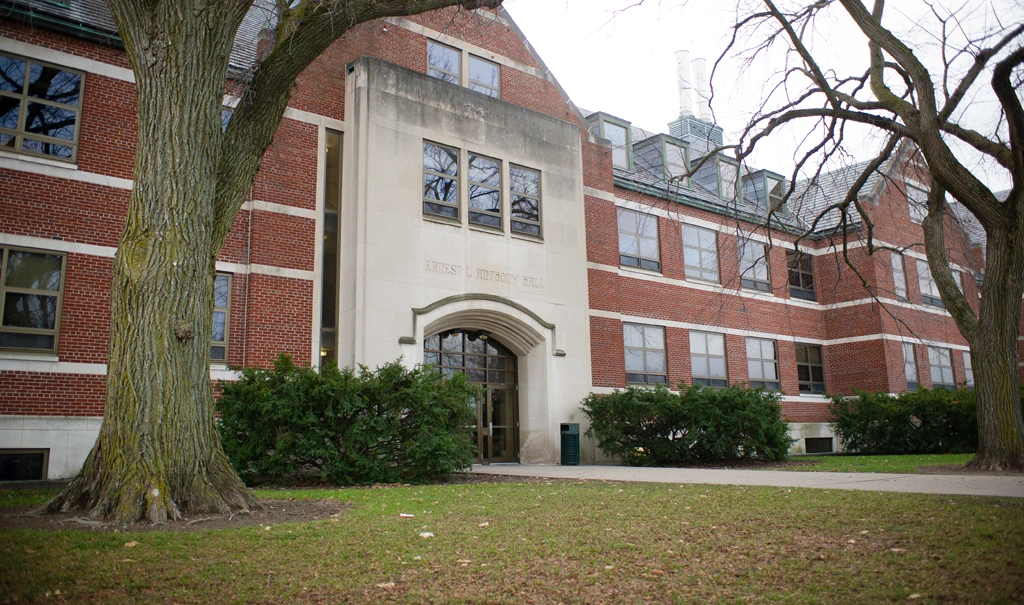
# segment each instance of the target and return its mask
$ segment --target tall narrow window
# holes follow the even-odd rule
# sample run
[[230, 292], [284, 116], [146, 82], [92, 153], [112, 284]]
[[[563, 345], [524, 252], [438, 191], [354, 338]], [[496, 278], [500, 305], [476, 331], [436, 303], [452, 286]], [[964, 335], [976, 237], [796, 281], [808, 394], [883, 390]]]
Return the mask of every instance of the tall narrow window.
[[748, 381], [751, 388], [763, 387], [768, 390], [779, 391], [781, 387], [778, 370], [777, 341], [747, 337], [746, 342], [748, 365]]
[[342, 133], [331, 130], [326, 130], [325, 178], [323, 203], [324, 211], [324, 223], [322, 269], [320, 356], [322, 361], [336, 360], [338, 309], [338, 277], [340, 272], [338, 260], [340, 254], [339, 243], [342, 173]]
[[85, 74], [25, 58], [0, 53], [0, 147], [23, 153], [45, 156], [73, 162], [76, 158], [80, 120], [80, 106]]
[[739, 258], [741, 286], [764, 291], [770, 291], [770, 281], [766, 246], [762, 243], [747, 239], [740, 235], [739, 240]]
[[17, 349], [56, 352], [58, 339], [63, 280], [66, 257], [61, 253], [41, 252], [0, 247], [0, 324], [0, 349]]
[[212, 323], [210, 357], [213, 362], [227, 362], [230, 322], [231, 276], [227, 274], [217, 274], [215, 278], [214, 291], [214, 309]]
[[626, 170], [630, 170], [630, 163], [629, 134], [627, 128], [621, 125], [605, 121], [603, 124], [603, 130], [604, 138], [608, 139], [613, 144], [612, 157], [613, 167], [620, 168]]
[[510, 190], [511, 200], [510, 204], [511, 232], [520, 234], [540, 237], [542, 233], [540, 221], [540, 211], [541, 193], [540, 172], [513, 164], [509, 166]]
[[910, 217], [913, 222], [918, 224], [922, 223], [928, 212], [928, 191], [919, 187], [908, 184], [906, 186], [906, 194]]
[[673, 180], [678, 186], [685, 187], [689, 187], [688, 177], [682, 176], [687, 174], [689, 170], [688, 155], [688, 149], [684, 146], [665, 141], [665, 176], [667, 180]]
[[920, 292], [921, 290], [922, 300], [925, 304], [942, 307], [944, 305], [937, 286], [930, 271], [929, 265], [926, 261], [918, 259], [917, 264]]
[[459, 221], [458, 181], [459, 155], [458, 150], [446, 147], [425, 141], [423, 159], [424, 173], [423, 180], [424, 184], [423, 207], [424, 214], [436, 216]]
[[699, 385], [723, 388], [727, 386], [727, 368], [725, 352], [724, 334], [690, 331], [691, 370], [693, 385]]
[[624, 336], [625, 365], [627, 383], [644, 384], [667, 384], [665, 343], [663, 327], [634, 324], [623, 324]]
[[498, 64], [476, 56], [471, 54], [469, 57], [469, 88], [498, 99], [500, 95], [500, 68]]
[[620, 261], [620, 265], [637, 267], [657, 271], [661, 270], [659, 242], [658, 220], [657, 216], [620, 208], [618, 208], [618, 226]]
[[963, 355], [965, 370], [965, 382], [968, 388], [974, 388], [974, 378], [972, 364], [971, 353], [968, 351], [964, 351]]
[[894, 252], [890, 253], [894, 285], [894, 293], [901, 298], [906, 299], [907, 295], [907, 290], [906, 277], [903, 262], [903, 256]]
[[428, 46], [428, 74], [444, 81], [457, 85], [461, 85], [461, 51], [440, 43], [429, 41]]
[[908, 391], [917, 391], [919, 384], [918, 372], [916, 363], [915, 346], [911, 343], [907, 343], [902, 343], [904, 359], [905, 378], [906, 378]]
[[933, 388], [942, 388], [950, 390], [955, 389], [955, 383], [951, 358], [951, 349], [928, 347], [930, 370]]
[[719, 195], [723, 200], [730, 201], [735, 199], [738, 176], [738, 165], [720, 158], [718, 164], [718, 171], [720, 188]]
[[813, 272], [813, 256], [801, 252], [787, 250], [786, 254], [790, 293], [791, 297], [809, 300], [816, 300]]
[[799, 389], [800, 393], [815, 394], [825, 393], [825, 387], [822, 354], [822, 347], [819, 345], [796, 343], [796, 356], [798, 373]]
[[707, 229], [684, 224], [683, 233], [684, 270], [687, 279], [696, 279], [715, 283], [719, 283], [719, 266], [717, 248], [717, 232]]
[[469, 159], [469, 223], [502, 229], [501, 203], [501, 163], [497, 160], [470, 154]]

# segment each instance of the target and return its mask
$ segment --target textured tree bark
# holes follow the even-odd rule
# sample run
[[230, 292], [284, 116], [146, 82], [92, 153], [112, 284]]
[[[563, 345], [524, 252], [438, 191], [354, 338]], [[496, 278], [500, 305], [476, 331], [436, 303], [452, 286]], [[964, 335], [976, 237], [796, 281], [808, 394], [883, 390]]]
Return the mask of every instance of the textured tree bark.
[[129, 523], [144, 519], [155, 522], [179, 518], [182, 513], [217, 513], [259, 506], [227, 461], [216, 430], [209, 364], [215, 262], [232, 221], [253, 182], [261, 160], [278, 127], [298, 74], [347, 30], [362, 22], [382, 17], [413, 14], [458, 4], [466, 8], [496, 7], [501, 0], [323, 0], [277, 3], [284, 14], [278, 34], [280, 45], [258, 67], [226, 132], [222, 132], [221, 111], [234, 35], [253, 0], [108, 0], [136, 78], [138, 125], [134, 186], [114, 265], [105, 415], [99, 436], [78, 477], [45, 507], [46, 512], [87, 511], [90, 516]]

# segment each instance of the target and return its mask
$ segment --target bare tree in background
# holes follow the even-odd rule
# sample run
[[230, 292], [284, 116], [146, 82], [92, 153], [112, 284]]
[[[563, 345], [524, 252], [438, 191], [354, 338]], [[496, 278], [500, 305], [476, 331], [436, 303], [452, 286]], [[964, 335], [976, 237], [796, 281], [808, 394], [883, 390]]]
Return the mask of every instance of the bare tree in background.
[[[1024, 421], [1022, 417], [1017, 349], [1024, 289], [1024, 112], [1020, 95], [1024, 61], [1024, 25], [1019, 5], [1015, 15], [995, 14], [992, 8], [963, 4], [950, 10], [929, 2], [929, 15], [916, 26], [929, 32], [942, 54], [939, 69], [928, 69], [929, 61], [892, 30], [891, 23], [902, 15], [887, 13], [884, 0], [876, 0], [870, 9], [859, 0], [780, 1], [760, 0], [739, 13], [730, 44], [716, 64], [716, 76], [724, 58], [733, 53], [751, 65], [782, 48], [786, 68], [767, 78], [765, 101], [745, 127], [734, 150], [741, 163], [767, 138], [785, 131], [802, 133], [803, 142], [786, 196], [788, 202], [800, 175], [821, 175], [831, 160], [852, 155], [849, 131], [856, 125], [879, 133], [886, 139], [880, 153], [863, 169], [842, 199], [816, 212], [805, 234], [810, 236], [829, 213], [842, 213], [839, 227], [845, 252], [849, 216], [859, 215], [863, 227], [856, 237], [865, 239], [869, 254], [884, 246], [872, 240], [873, 224], [859, 197], [869, 177], [908, 141], [921, 153], [931, 183], [923, 225], [927, 262], [945, 306], [970, 345], [975, 376], [979, 425], [979, 452], [970, 465], [983, 470], [1024, 469]], [[975, 312], [955, 282], [948, 257], [946, 229], [952, 217], [947, 195], [974, 216], [985, 231], [987, 253], [979, 312]], [[810, 43], [820, 19], [835, 19], [837, 11], [853, 21], [867, 40], [860, 51], [870, 58], [870, 67], [863, 73], [842, 74], [818, 58], [823, 54]], [[980, 157], [1007, 172], [1012, 177], [1012, 189], [1002, 202], [972, 171], [966, 157]], [[998, 117], [987, 130], [974, 128], [965, 118], [965, 109], [986, 86], [998, 101]], [[983, 10], [991, 11], [986, 30], [974, 36], [965, 24]]]
[[222, 133], [222, 104], [228, 85], [228, 66], [236, 32], [255, 0], [107, 0], [136, 79], [138, 133], [135, 156], [134, 184], [114, 266], [105, 414], [99, 436], [78, 477], [47, 505], [48, 512], [88, 511], [91, 517], [133, 522], [144, 518], [154, 522], [178, 518], [182, 512], [201, 513], [246, 509], [256, 504], [224, 455], [214, 424], [214, 405], [209, 372], [215, 263], [235, 216], [246, 199], [264, 155], [280, 123], [298, 75], [342, 35], [358, 24], [384, 17], [410, 15], [446, 7], [495, 8], [502, 0], [258, 0], [267, 15], [273, 44], [245, 81], [230, 83], [241, 99], [226, 129]]

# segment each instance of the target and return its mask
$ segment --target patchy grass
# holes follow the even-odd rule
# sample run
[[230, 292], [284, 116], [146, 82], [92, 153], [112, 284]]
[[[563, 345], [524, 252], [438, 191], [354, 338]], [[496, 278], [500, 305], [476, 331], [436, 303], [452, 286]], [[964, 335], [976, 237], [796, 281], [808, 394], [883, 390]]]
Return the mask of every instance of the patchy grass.
[[680, 603], [692, 601], [818, 603], [969, 602], [1012, 603], [1024, 592], [1024, 502], [1019, 500], [822, 490], [598, 482], [539, 482], [448, 485], [336, 490], [261, 490], [264, 498], [338, 498], [355, 506], [331, 520], [229, 530], [130, 533], [7, 531], [0, 535], [0, 603], [452, 603]]
[[909, 455], [874, 456], [850, 455], [837, 454], [822, 456], [801, 456], [790, 458], [795, 461], [814, 461], [817, 465], [796, 466], [779, 470], [813, 471], [822, 472], [867, 472], [890, 473], [917, 473], [919, 467], [936, 466], [963, 466], [973, 458], [974, 454]]
[[58, 488], [36, 489], [14, 489], [6, 488], [0, 490], [0, 509], [18, 508], [32, 506], [40, 506], [48, 501], [60, 491]]

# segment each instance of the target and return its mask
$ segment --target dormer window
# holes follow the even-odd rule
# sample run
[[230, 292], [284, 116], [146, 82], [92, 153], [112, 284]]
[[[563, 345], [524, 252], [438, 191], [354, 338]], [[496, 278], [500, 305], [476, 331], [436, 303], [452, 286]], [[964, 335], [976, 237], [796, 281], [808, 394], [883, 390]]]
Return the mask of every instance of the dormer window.
[[689, 187], [689, 178], [685, 176], [689, 170], [689, 148], [686, 142], [674, 138], [666, 135], [658, 135], [636, 143], [633, 152], [633, 169], [658, 180], [663, 180], [677, 187]]
[[591, 126], [597, 126], [599, 136], [609, 140], [613, 145], [612, 156], [613, 167], [631, 171], [633, 162], [631, 130], [629, 122], [614, 117], [600, 112], [590, 116], [588, 120]]
[[786, 187], [786, 179], [780, 175], [767, 170], [759, 170], [743, 176], [743, 196], [744, 202], [755, 205], [763, 211], [784, 215], [789, 213], [783, 203]]
[[693, 181], [700, 186], [724, 200], [731, 201], [736, 197], [736, 185], [738, 178], [738, 162], [721, 155], [717, 155], [707, 160], [693, 176]]

